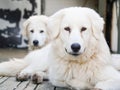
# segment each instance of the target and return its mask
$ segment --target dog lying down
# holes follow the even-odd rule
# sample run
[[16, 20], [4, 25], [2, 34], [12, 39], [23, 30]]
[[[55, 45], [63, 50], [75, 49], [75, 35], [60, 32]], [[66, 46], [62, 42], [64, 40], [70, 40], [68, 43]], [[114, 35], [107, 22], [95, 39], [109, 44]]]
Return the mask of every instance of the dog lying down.
[[34, 15], [36, 16], [32, 16], [26, 20], [23, 24], [23, 29], [24, 27], [22, 34], [24, 38], [25, 36], [25, 38], [28, 42], [28, 48], [30, 51], [33, 50], [41, 48], [47, 44], [49, 40], [49, 37], [48, 32], [46, 26], [46, 25], [48, 18], [47, 16], [39, 15]]
[[39, 50], [34, 51], [30, 53], [24, 58], [19, 60], [17, 59], [6, 62], [1, 63], [0, 66], [0, 75], [7, 76], [14, 76], [18, 73], [17, 78], [19, 80], [25, 80], [29, 79], [30, 76], [33, 81], [37, 82], [38, 83], [42, 82], [43, 78], [49, 78], [50, 81], [53, 85], [63, 87], [69, 87], [74, 88], [78, 90], [92, 89], [99, 90], [99, 89], [106, 90], [120, 90], [120, 74], [111, 64], [111, 57], [109, 49], [102, 32], [104, 24], [103, 18], [102, 18], [93, 10], [89, 8], [81, 7], [73, 7], [69, 8], [66, 8], [59, 11], [53, 15], [49, 18], [47, 23], [47, 27], [49, 30], [50, 35], [53, 39], [50, 43], [41, 49]]

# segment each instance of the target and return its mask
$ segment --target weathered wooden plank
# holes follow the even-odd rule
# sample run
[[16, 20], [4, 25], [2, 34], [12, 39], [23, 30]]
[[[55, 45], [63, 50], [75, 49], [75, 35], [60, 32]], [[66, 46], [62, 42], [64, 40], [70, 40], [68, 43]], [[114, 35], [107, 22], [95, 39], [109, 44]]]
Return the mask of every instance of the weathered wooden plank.
[[31, 81], [24, 89], [25, 90], [34, 90], [36, 88], [37, 84], [33, 84]]
[[8, 77], [2, 77], [0, 80], [0, 84], [2, 84], [10, 78]]
[[21, 82], [17, 87], [15, 90], [25, 90], [25, 88], [29, 85], [30, 81], [23, 81], [25, 82]]
[[3, 82], [5, 83], [0, 84], [0, 90], [15, 90], [16, 86], [20, 83], [18, 81], [17, 83], [14, 77], [11, 77], [7, 80]]
[[56, 88], [49, 83], [48, 81], [45, 81], [41, 84], [36, 85], [38, 84], [34, 84], [30, 81], [19, 82], [15, 80], [15, 77], [1, 77], [0, 82], [1, 83], [0, 86], [0, 90], [71, 90], [66, 88], [62, 88], [56, 87]]
[[43, 82], [43, 83], [38, 85], [38, 87], [34, 90], [54, 90], [54, 86], [53, 86], [48, 82], [47, 81]]
[[54, 90], [70, 90], [72, 89], [64, 88], [56, 87], [56, 89]]

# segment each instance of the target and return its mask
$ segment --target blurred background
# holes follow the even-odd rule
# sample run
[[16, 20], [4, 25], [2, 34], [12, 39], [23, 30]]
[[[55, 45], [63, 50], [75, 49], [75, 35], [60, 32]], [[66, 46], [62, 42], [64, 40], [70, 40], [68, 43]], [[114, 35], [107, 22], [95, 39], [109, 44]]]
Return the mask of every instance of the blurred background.
[[[28, 18], [33, 15], [41, 15], [41, 14], [49, 16], [61, 9], [66, 7], [77, 6], [88, 7], [93, 9], [97, 11], [104, 19], [106, 24], [105, 23], [104, 33], [106, 40], [109, 46], [112, 53], [120, 53], [120, 22], [119, 7], [120, 1], [118, 0], [0, 0], [0, 57], [10, 57], [15, 56], [20, 57], [24, 56], [27, 52], [24, 48], [26, 47], [26, 43], [25, 43], [21, 34], [21, 32], [23, 29], [22, 25], [24, 21]], [[21, 55], [20, 55], [16, 53], [21, 53]]]

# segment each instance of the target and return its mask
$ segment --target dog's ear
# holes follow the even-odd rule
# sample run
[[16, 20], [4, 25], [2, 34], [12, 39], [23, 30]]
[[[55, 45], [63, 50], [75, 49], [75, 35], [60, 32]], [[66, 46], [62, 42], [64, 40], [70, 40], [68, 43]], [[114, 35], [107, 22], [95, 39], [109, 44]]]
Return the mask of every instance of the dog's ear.
[[99, 39], [99, 38], [102, 33], [104, 26], [104, 21], [102, 17], [95, 11], [89, 8], [84, 8], [87, 10], [87, 14], [91, 22], [92, 31], [95, 38], [98, 39]]
[[28, 18], [23, 24], [22, 36], [27, 40], [28, 40], [28, 34], [27, 31], [28, 33], [28, 28], [30, 21]]
[[48, 32], [51, 39], [53, 39], [57, 38], [60, 32], [60, 24], [62, 19], [64, 15], [65, 9], [64, 9], [62, 10], [61, 10], [57, 12], [51, 16], [49, 18], [47, 24]]

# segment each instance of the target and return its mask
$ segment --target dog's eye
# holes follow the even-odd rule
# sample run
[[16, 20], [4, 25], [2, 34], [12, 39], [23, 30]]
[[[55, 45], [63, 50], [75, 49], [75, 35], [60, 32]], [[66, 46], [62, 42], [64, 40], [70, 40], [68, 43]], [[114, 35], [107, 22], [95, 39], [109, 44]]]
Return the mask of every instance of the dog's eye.
[[30, 30], [31, 33], [34, 33], [34, 30]]
[[41, 30], [40, 33], [43, 33], [45, 31]]
[[66, 27], [63, 29], [70, 32], [71, 31], [70, 27]]
[[87, 28], [86, 27], [82, 27], [81, 30], [81, 32], [85, 31]]

